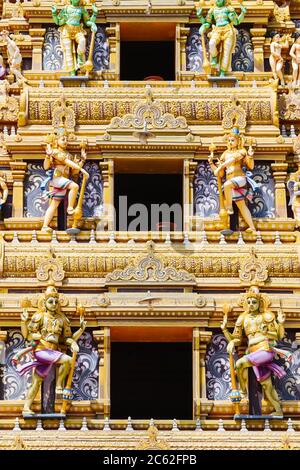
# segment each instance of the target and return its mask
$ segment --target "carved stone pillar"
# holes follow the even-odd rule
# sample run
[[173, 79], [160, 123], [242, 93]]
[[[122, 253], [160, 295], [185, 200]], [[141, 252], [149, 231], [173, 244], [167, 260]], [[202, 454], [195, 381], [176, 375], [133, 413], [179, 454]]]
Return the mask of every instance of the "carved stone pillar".
[[12, 172], [13, 184], [12, 210], [12, 217], [18, 218], [23, 217], [24, 201], [24, 181], [26, 172], [27, 162], [11, 161], [10, 166]]
[[252, 38], [254, 57], [254, 72], [264, 72], [264, 52], [263, 47], [264, 49], [265, 35], [267, 30], [264, 28], [251, 28], [250, 31]]
[[194, 328], [193, 331], [193, 402], [194, 406], [193, 407], [194, 419], [200, 417], [201, 411], [201, 401], [205, 402], [207, 400], [206, 391], [206, 371], [205, 360], [206, 356], [207, 346], [212, 336], [212, 331], [203, 331], [198, 328]]
[[103, 183], [103, 219], [107, 220], [107, 226], [108, 230], [114, 230], [115, 225], [114, 202], [114, 161], [110, 159], [111, 160], [105, 160], [102, 162], [100, 162], [100, 166]]
[[119, 79], [120, 73], [120, 26], [118, 23], [113, 26], [106, 28], [106, 32], [108, 37], [109, 48], [110, 54], [110, 61], [109, 70], [115, 72], [116, 76], [116, 79]]
[[177, 24], [176, 27], [176, 50], [175, 54], [176, 60], [175, 64], [176, 76], [176, 80], [180, 79], [180, 75], [182, 71], [186, 71], [186, 45], [188, 34], [190, 30], [190, 29], [181, 24]]
[[4, 384], [5, 364], [6, 364], [5, 359], [5, 344], [7, 340], [7, 331], [4, 331], [0, 330], [0, 400], [4, 400]]
[[275, 182], [275, 202], [276, 214], [278, 217], [285, 218], [287, 217], [286, 192], [286, 188], [285, 181], [286, 183], [288, 164], [283, 162], [282, 162], [280, 163], [275, 163], [271, 165]]
[[103, 417], [109, 417], [110, 413], [110, 327], [105, 327], [100, 330], [93, 331], [93, 337], [98, 344], [99, 360], [99, 380], [98, 399], [97, 401], [100, 405], [100, 409], [103, 409]]
[[29, 34], [30, 34], [33, 47], [32, 50], [32, 70], [42, 70], [42, 52], [43, 54], [42, 48], [43, 50], [44, 37], [46, 30], [47, 29], [42, 28], [38, 28], [36, 29], [31, 29], [29, 30]]
[[187, 159], [184, 162], [183, 190], [183, 217], [184, 225], [183, 227], [184, 231], [189, 231], [191, 228], [191, 219], [193, 215], [194, 186], [194, 181], [195, 171], [197, 167], [197, 162], [191, 161]]

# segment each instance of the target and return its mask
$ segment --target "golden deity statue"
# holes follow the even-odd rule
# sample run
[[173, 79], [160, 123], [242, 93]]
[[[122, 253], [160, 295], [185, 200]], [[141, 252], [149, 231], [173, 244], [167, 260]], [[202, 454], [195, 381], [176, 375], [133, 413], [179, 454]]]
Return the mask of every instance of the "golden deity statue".
[[279, 79], [282, 86], [286, 85], [285, 84], [283, 72], [284, 61], [282, 57], [282, 49], [288, 48], [289, 44], [287, 34], [281, 37], [279, 33], [275, 32], [271, 33], [272, 40], [270, 46], [270, 55], [269, 60], [270, 66], [273, 74], [274, 80]]
[[[28, 299], [24, 299], [21, 305], [23, 308], [21, 316], [21, 328], [22, 334], [27, 341], [30, 342], [30, 346], [17, 352], [13, 359], [14, 364], [18, 366], [18, 371], [21, 376], [29, 370], [33, 369], [33, 378], [32, 383], [28, 390], [23, 409], [23, 416], [29, 416], [33, 415], [32, 404], [37, 394], [44, 379], [49, 373], [52, 366], [59, 365], [56, 387], [56, 394], [60, 397], [63, 392], [66, 379], [71, 369], [72, 359], [69, 355], [65, 354], [60, 351], [60, 345], [67, 345], [75, 355], [79, 350], [77, 342], [80, 337], [83, 334], [86, 324], [82, 315], [80, 318], [80, 328], [72, 335], [70, 323], [66, 316], [60, 310], [60, 304], [59, 295], [54, 285], [49, 285], [44, 293], [39, 300], [38, 311], [29, 319], [28, 306]], [[19, 366], [18, 365], [21, 358], [29, 353], [33, 354], [34, 360]]]
[[45, 214], [42, 230], [47, 232], [51, 231], [50, 224], [61, 201], [65, 198], [67, 191], [69, 191], [68, 196], [68, 206], [67, 211], [68, 215], [73, 215], [75, 211], [74, 207], [79, 189], [79, 185], [69, 177], [77, 178], [80, 171], [83, 175], [83, 180], [81, 190], [82, 194], [84, 190], [86, 181], [90, 175], [83, 168], [86, 158], [85, 146], [81, 145], [81, 154], [80, 158], [74, 157], [67, 151], [68, 137], [66, 131], [62, 129], [57, 136], [51, 135], [47, 137], [46, 157], [44, 163], [44, 168], [47, 172], [48, 178], [42, 183], [41, 188], [44, 192], [49, 184], [52, 189], [45, 194], [52, 200]]
[[227, 304], [223, 305], [224, 318], [221, 327], [228, 342], [227, 351], [231, 356], [235, 348], [241, 344], [244, 334], [248, 341], [248, 348], [245, 355], [236, 362], [235, 368], [240, 387], [240, 393], [243, 401], [247, 398], [248, 392], [248, 368], [252, 367], [256, 377], [257, 381], [261, 383], [266, 399], [275, 410], [272, 414], [280, 416], [283, 414], [278, 395], [272, 383], [271, 374], [274, 374], [280, 378], [286, 375], [285, 371], [278, 365], [273, 360], [276, 354], [283, 357], [290, 358], [291, 354], [276, 347], [277, 341], [282, 340], [285, 333], [284, 324], [285, 320], [285, 316], [281, 309], [276, 314], [269, 310], [270, 301], [267, 295], [260, 293], [256, 286], [252, 286], [243, 297], [242, 302], [244, 310], [239, 316], [235, 324], [233, 334], [227, 330], [227, 317], [233, 306]]
[[[218, 183], [220, 202], [220, 217], [224, 224], [226, 229], [228, 218], [233, 212], [233, 208], [232, 203], [235, 202], [243, 218], [248, 226], [247, 232], [255, 232], [255, 228], [250, 211], [246, 203], [246, 198], [251, 199], [254, 191], [258, 190], [258, 186], [252, 178], [250, 173], [244, 171], [243, 166], [253, 171], [254, 165], [252, 142], [247, 150], [244, 146], [244, 141], [239, 132], [238, 128], [234, 127], [226, 137], [227, 144], [227, 148], [220, 158], [215, 161], [214, 151], [215, 145], [210, 146], [210, 154], [208, 161], [214, 174], [218, 178]], [[222, 185], [223, 178], [225, 178], [224, 184]]]

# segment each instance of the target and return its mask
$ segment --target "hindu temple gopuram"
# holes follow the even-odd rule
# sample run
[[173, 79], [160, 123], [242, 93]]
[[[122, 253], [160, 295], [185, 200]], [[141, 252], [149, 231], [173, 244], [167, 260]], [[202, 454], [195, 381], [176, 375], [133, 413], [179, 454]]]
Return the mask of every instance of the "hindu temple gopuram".
[[131, 450], [300, 449], [300, 2], [296, 0], [203, 0], [198, 3], [185, 0], [0, 0], [0, 449]]

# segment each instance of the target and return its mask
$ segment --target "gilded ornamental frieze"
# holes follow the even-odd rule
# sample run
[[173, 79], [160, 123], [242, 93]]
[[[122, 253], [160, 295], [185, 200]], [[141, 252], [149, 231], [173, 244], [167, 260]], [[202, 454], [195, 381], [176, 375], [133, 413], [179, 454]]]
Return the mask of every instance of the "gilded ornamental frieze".
[[[80, 95], [75, 89], [69, 88], [64, 92], [65, 99], [73, 108], [77, 125], [88, 124], [109, 124], [113, 118], [123, 119], [126, 115], [135, 113], [136, 107], [145, 97], [145, 89], [135, 87], [125, 89], [112, 86], [106, 89], [89, 87], [80, 89]], [[228, 94], [219, 88], [211, 88], [208, 95], [206, 88], [197, 88], [197, 94], [189, 87], [182, 86], [182, 88], [152, 90], [155, 98], [160, 104], [161, 114], [169, 113], [175, 118], [184, 117], [188, 124], [200, 122], [221, 124], [225, 111], [231, 103], [232, 90], [228, 90]], [[277, 124], [276, 104], [277, 100], [275, 91], [272, 86], [257, 88], [240, 88], [239, 93], [239, 104], [246, 114], [246, 120], [249, 125], [257, 123], [262, 124]], [[57, 88], [36, 89], [29, 89], [27, 124], [51, 124], [53, 105], [61, 98]]]
[[186, 270], [171, 266], [166, 266], [164, 258], [160, 256], [155, 255], [154, 251], [155, 247], [154, 243], [150, 241], [146, 244], [148, 252], [146, 256], [141, 255], [130, 265], [122, 270], [117, 269], [110, 273], [106, 277], [106, 284], [123, 283], [138, 283], [142, 282], [148, 284], [148, 283], [189, 284], [194, 284], [196, 280], [193, 274], [188, 273]]
[[[247, 246], [237, 251], [228, 246], [223, 246], [222, 253], [218, 249], [218, 245], [206, 248], [204, 252], [202, 245], [196, 246], [193, 254], [187, 254], [181, 246], [176, 250], [169, 250], [159, 247], [155, 256], [150, 260], [145, 253], [144, 249], [135, 253], [140, 256], [139, 261], [142, 260], [142, 267], [144, 271], [135, 271], [137, 265], [131, 263], [132, 259], [124, 256], [124, 250], [115, 248], [112, 254], [110, 247], [94, 246], [92, 254], [88, 244], [85, 249], [78, 245], [75, 253], [72, 247], [55, 247], [54, 252], [56, 261], [60, 266], [66, 277], [75, 278], [85, 277], [90, 278], [106, 278], [106, 282], [123, 278], [129, 283], [138, 276], [144, 277], [146, 283], [158, 267], [162, 265], [155, 261], [156, 255], [163, 260], [164, 271], [172, 267], [175, 271], [167, 271], [164, 275], [160, 274], [158, 278], [162, 281], [174, 275], [176, 278], [176, 270], [185, 270], [183, 281], [189, 272], [189, 282], [193, 282], [192, 276], [199, 277], [238, 277], [243, 264], [250, 256]], [[28, 244], [13, 245], [6, 243], [1, 247], [2, 253], [1, 259], [3, 266], [2, 277], [27, 277], [36, 278], [36, 272], [47, 260], [50, 252], [43, 247], [33, 247]], [[256, 253], [260, 263], [263, 263], [268, 271], [269, 278], [277, 277], [300, 278], [299, 261], [299, 255], [297, 245], [289, 245], [276, 252], [272, 246], [261, 247]], [[148, 269], [152, 269], [151, 274], [145, 275]]]

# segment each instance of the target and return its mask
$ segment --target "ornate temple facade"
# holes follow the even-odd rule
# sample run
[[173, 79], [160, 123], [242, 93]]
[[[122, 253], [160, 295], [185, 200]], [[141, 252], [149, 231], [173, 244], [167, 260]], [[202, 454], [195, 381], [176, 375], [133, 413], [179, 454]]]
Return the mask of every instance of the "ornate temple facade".
[[[92, 60], [93, 68], [72, 76], [66, 71], [61, 26], [53, 21], [52, 3], [47, 0], [0, 0], [0, 52], [3, 58], [0, 86], [0, 161], [1, 169], [0, 266], [0, 448], [31, 449], [234, 449], [300, 448], [300, 402], [300, 360], [297, 355], [300, 339], [299, 199], [300, 129], [300, 87], [293, 75], [298, 63], [289, 53], [300, 30], [300, 6], [298, 1], [247, 0], [245, 18], [237, 25], [231, 68], [223, 77], [205, 72], [210, 39], [199, 34], [199, 15], [192, 0], [97, 0], [96, 31], [87, 30], [85, 55]], [[30, 370], [20, 375], [14, 360], [16, 352], [27, 346], [21, 320], [25, 308], [30, 318], [38, 312], [48, 285], [56, 286], [61, 313], [69, 320], [72, 336], [82, 325], [80, 317], [84, 309], [85, 329], [77, 341], [79, 345], [72, 382], [73, 396], [64, 419], [39, 416], [59, 413], [63, 398], [55, 398], [55, 367], [46, 377], [32, 404], [33, 416], [21, 414], [32, 379]], [[271, 311], [280, 329], [280, 311], [284, 316], [284, 335], [278, 334], [278, 347], [292, 355], [292, 360], [277, 356], [273, 359], [287, 374], [271, 379], [280, 400], [283, 418], [271, 419], [273, 409], [256, 382], [254, 372], [249, 369], [249, 397], [239, 402], [239, 420], [232, 395], [232, 371], [222, 324], [225, 304], [230, 305], [227, 326], [231, 333], [244, 310], [243, 297], [252, 288], [265, 301], [263, 314]], [[79, 215], [63, 200], [48, 225], [44, 221], [49, 202], [40, 188], [47, 177], [44, 161], [47, 153], [52, 163], [56, 149], [53, 138], [62, 128], [67, 136], [67, 148], [74, 161], [81, 154], [88, 179], [77, 175], [82, 207]], [[252, 159], [251, 178], [257, 188], [247, 206], [256, 230], [250, 230], [238, 205], [224, 207], [223, 186], [209, 157], [219, 158], [226, 150], [226, 135], [238, 128], [242, 157]], [[165, 213], [156, 220], [140, 215], [141, 206], [149, 215], [152, 204], [178, 207], [170, 221]], [[275, 30], [281, 37], [282, 82], [279, 69], [272, 70], [272, 34]], [[247, 352], [247, 336], [236, 347], [236, 360]], [[9, 39], [23, 60], [14, 67]], [[203, 0], [201, 6], [204, 17], [215, 2]], [[233, 0], [230, 5], [240, 13], [241, 5]], [[85, 1], [86, 10], [92, 15], [92, 2]], [[55, 3], [58, 11], [70, 2]], [[261, 438], [263, 429], [269, 432], [268, 439]], [[68, 342], [61, 347], [66, 354]]]

